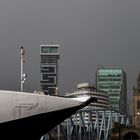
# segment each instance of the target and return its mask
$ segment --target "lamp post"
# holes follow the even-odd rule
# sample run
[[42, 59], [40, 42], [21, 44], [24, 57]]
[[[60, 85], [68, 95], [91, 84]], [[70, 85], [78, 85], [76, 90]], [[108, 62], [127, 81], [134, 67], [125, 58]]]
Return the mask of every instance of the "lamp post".
[[25, 51], [22, 45], [21, 47], [21, 52], [20, 50], [21, 60], [21, 93], [23, 90], [23, 86], [25, 81], [26, 81], [27, 76], [28, 75], [23, 73], [23, 69], [24, 59]]

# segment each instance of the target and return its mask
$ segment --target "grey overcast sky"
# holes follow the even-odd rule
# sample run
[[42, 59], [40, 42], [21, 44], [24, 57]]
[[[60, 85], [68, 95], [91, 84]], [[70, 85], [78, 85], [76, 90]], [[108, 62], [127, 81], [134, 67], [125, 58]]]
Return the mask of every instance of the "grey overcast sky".
[[132, 95], [132, 88], [135, 83], [138, 74], [140, 70], [139, 55], [140, 57], [140, 0], [1, 0], [0, 3], [0, 89], [16, 90], [20, 90], [20, 46], [23, 46], [26, 52], [25, 72], [29, 75], [24, 89], [31, 92], [39, 89], [40, 75], [39, 76], [40, 66], [39, 48], [40, 44], [60, 44], [61, 48], [59, 66], [59, 82], [61, 94], [62, 94], [76, 87], [77, 84], [83, 82], [95, 82], [95, 72], [98, 65], [101, 65], [109, 67], [120, 67], [126, 70], [128, 82], [128, 95]]

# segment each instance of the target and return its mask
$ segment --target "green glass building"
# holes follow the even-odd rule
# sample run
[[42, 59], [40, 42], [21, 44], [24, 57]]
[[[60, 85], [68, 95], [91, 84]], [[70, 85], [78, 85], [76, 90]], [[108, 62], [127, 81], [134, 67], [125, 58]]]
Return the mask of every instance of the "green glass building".
[[40, 83], [41, 89], [45, 94], [52, 95], [56, 94], [56, 90], [58, 90], [58, 67], [59, 51], [60, 45], [40, 45], [40, 59], [41, 57], [40, 66]]
[[111, 108], [119, 111], [125, 113], [127, 112], [127, 78], [126, 74], [124, 70], [120, 68], [113, 68], [99, 67], [96, 72], [96, 85], [98, 90], [106, 91], [109, 95], [109, 105]]

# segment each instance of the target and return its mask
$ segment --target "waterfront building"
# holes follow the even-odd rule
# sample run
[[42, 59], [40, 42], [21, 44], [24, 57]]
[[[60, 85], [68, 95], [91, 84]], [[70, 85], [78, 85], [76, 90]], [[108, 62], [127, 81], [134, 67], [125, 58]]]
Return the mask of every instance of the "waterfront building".
[[119, 111], [123, 113], [126, 113], [127, 111], [127, 77], [125, 71], [121, 68], [110, 68], [102, 67], [98, 67], [97, 71], [96, 72], [96, 86], [98, 90], [106, 91], [109, 96], [109, 102], [110, 108], [114, 109], [115, 110]]
[[109, 101], [107, 93], [102, 91], [97, 91], [96, 86], [95, 88], [94, 84], [88, 83], [82, 83], [77, 85], [77, 89], [74, 90], [70, 92], [66, 93], [66, 95], [64, 96], [71, 98], [78, 98], [82, 100], [82, 98], [85, 98], [91, 96], [89, 97], [93, 97], [97, 99], [97, 101], [95, 102], [90, 103], [90, 106], [89, 104], [88, 108], [91, 107], [93, 108], [91, 109], [108, 109], [109, 105]]
[[54, 95], [58, 93], [58, 65], [59, 53], [60, 45], [40, 45], [40, 59], [41, 57], [40, 66], [40, 82], [41, 90], [46, 94], [50, 95]]
[[136, 82], [136, 86], [134, 86], [133, 91], [133, 113], [134, 111], [133, 118], [133, 124], [136, 128], [140, 128], [140, 72], [139, 74]]
[[[76, 122], [79, 123], [80, 123], [82, 119], [83, 120], [85, 124], [88, 124], [90, 118], [93, 122], [95, 122], [97, 117], [96, 111], [103, 110], [108, 110], [109, 105], [109, 101], [108, 96], [105, 92], [99, 91], [97, 91], [97, 90], [93, 84], [87, 83], [80, 83], [82, 84], [78, 84], [77, 89], [74, 90], [70, 92], [66, 93], [66, 95], [64, 96], [71, 98], [75, 98], [79, 100], [83, 100], [83, 99], [88, 97], [92, 97], [96, 98], [96, 101], [91, 102], [88, 106], [83, 109], [82, 110], [82, 114], [83, 118], [81, 118], [81, 115], [79, 114], [74, 114], [76, 115], [75, 119], [76, 117]], [[90, 117], [89, 119], [89, 113], [86, 111], [90, 110], [94, 112]], [[99, 121], [101, 122], [101, 117], [99, 117]], [[73, 117], [74, 119], [74, 116]]]

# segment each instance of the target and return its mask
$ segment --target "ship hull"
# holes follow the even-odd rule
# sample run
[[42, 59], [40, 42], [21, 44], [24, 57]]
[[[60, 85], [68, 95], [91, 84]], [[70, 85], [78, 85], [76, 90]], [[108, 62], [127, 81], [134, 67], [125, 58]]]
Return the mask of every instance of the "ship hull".
[[75, 100], [58, 97], [47, 96], [31, 94], [11, 92], [4, 92], [0, 91], [0, 137], [4, 139], [5, 140], [13, 139], [14, 140], [38, 140], [42, 137], [41, 136], [45, 134], [69, 117], [73, 114], [78, 110], [86, 106], [91, 102], [93, 101], [93, 97], [84, 102], [76, 101]]
[[40, 114], [38, 115], [28, 117], [3, 123], [0, 124], [0, 137], [4, 138], [6, 140], [12, 139], [17, 140], [39, 140], [41, 137], [43, 135], [53, 128], [59, 124], [67, 118], [73, 114], [82, 107], [82, 105], [80, 106], [74, 107], [65, 109], [52, 112]]

